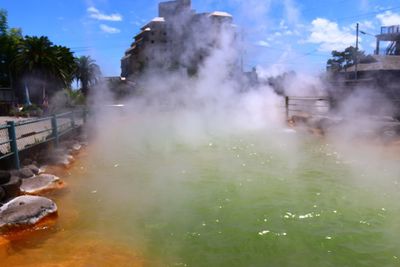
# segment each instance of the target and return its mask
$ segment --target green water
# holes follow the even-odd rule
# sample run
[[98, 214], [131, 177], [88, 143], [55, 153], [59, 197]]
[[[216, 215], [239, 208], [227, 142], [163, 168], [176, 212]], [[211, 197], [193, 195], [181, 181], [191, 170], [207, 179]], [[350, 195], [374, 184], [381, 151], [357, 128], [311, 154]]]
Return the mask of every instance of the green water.
[[143, 134], [131, 132], [113, 133], [116, 138], [100, 147], [94, 148], [86, 164], [85, 179], [77, 191], [77, 201], [81, 201], [80, 212], [87, 215], [80, 219], [81, 227], [139, 249], [148, 266], [368, 266], [400, 266], [400, 175], [400, 164], [393, 158], [383, 159], [378, 162], [363, 161], [362, 151], [357, 160], [340, 153], [335, 146], [323, 140], [286, 131], [278, 131], [272, 136], [260, 131], [238, 135], [209, 137], [190, 142], [183, 142], [169, 134], [143, 131]]

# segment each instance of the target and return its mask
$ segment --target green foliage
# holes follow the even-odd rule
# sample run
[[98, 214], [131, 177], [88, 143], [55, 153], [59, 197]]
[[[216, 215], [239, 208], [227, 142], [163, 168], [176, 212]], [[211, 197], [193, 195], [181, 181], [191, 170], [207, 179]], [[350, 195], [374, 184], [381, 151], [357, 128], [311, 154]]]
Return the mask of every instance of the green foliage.
[[75, 78], [80, 82], [81, 86], [82, 93], [86, 96], [87, 96], [90, 89], [92, 87], [99, 81], [101, 74], [100, 68], [90, 56], [82, 56], [80, 57], [75, 59], [76, 68], [75, 73]]
[[24, 105], [23, 110], [26, 111], [36, 111], [36, 110], [40, 109], [37, 105], [33, 104], [31, 105]]
[[[82, 91], [85, 96], [89, 89], [99, 80], [100, 72], [99, 66], [89, 57], [85, 57], [75, 58], [73, 52], [67, 47], [55, 45], [45, 36], [38, 37], [34, 36], [29, 36], [23, 37], [20, 29], [8, 27], [7, 18], [7, 11], [0, 9], [0, 87], [12, 87], [20, 101], [25, 100], [25, 88], [28, 88], [31, 102], [41, 105], [45, 96], [51, 100], [52, 96], [66, 88], [70, 88], [74, 79], [78, 79], [82, 85]], [[73, 95], [73, 101], [79, 103], [83, 103], [85, 98], [81, 95]]]
[[75, 68], [73, 54], [68, 47], [54, 46], [52, 42], [46, 37], [35, 37], [26, 36], [25, 38], [18, 47], [18, 52], [15, 63], [18, 73], [22, 75], [33, 75], [42, 79], [44, 83], [45, 83], [51, 80], [55, 80], [65, 86], [69, 85], [72, 82], [73, 72]]
[[86, 99], [82, 92], [79, 90], [64, 89], [64, 90], [58, 92], [54, 95], [50, 101], [50, 112], [53, 113], [58, 113], [70, 110], [78, 106], [82, 106], [86, 104]]
[[22, 110], [22, 112], [28, 115], [28, 116], [32, 116], [39, 117], [43, 115], [43, 112], [41, 108], [34, 104], [30, 105], [25, 105]]
[[44, 96], [50, 97], [58, 91], [70, 86], [72, 82], [75, 69], [76, 68], [73, 54], [69, 48], [55, 45], [46, 37], [26, 36], [18, 46], [14, 64], [15, 70], [19, 78], [28, 86], [30, 95], [34, 103], [41, 104]]
[[0, 9], [0, 35], [6, 35], [7, 33], [8, 26], [7, 15], [7, 11], [3, 9]]
[[75, 62], [75, 58], [72, 51], [68, 48], [63, 46], [55, 46], [54, 48], [54, 52], [57, 59], [59, 76], [60, 80], [63, 84], [65, 88], [69, 87], [73, 81], [75, 72], [77, 67]]
[[358, 63], [366, 58], [365, 52], [363, 51], [357, 50], [355, 47], [351, 46], [342, 51], [335, 51], [337, 50], [332, 51], [332, 58], [327, 61], [327, 70], [329, 71], [336, 72], [340, 71], [345, 70], [355, 64], [358, 59]]
[[22, 39], [22, 35], [20, 29], [13, 28], [9, 29], [7, 19], [7, 12], [4, 10], [0, 10], [0, 72], [0, 87], [11, 87], [13, 82], [16, 78], [16, 75], [12, 67], [12, 62], [16, 55], [17, 51], [17, 47]]
[[69, 103], [70, 101], [71, 106], [81, 106], [86, 104], [86, 98], [84, 94], [83, 94], [81, 90], [66, 90], [69, 98]]
[[30, 105], [25, 105], [21, 108], [15, 108], [10, 111], [10, 115], [12, 116], [25, 117], [40, 117], [43, 115], [43, 111], [41, 108], [34, 104]]

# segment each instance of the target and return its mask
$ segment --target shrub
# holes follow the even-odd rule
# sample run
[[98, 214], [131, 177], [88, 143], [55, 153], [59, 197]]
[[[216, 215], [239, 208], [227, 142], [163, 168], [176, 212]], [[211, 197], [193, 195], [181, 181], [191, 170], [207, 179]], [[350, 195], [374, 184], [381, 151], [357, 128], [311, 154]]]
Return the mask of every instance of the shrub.
[[34, 104], [30, 105], [24, 105], [22, 109], [14, 108], [10, 111], [10, 115], [14, 116], [25, 117], [39, 117], [43, 115], [43, 112], [41, 108]]

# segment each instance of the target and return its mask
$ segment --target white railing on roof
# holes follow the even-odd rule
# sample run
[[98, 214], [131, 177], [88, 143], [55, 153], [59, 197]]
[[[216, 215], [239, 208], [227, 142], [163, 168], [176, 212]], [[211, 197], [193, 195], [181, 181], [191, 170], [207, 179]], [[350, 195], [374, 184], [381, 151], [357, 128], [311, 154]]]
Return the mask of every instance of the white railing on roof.
[[400, 25], [392, 25], [394, 26], [389, 26], [381, 27], [381, 34], [389, 34], [400, 33]]

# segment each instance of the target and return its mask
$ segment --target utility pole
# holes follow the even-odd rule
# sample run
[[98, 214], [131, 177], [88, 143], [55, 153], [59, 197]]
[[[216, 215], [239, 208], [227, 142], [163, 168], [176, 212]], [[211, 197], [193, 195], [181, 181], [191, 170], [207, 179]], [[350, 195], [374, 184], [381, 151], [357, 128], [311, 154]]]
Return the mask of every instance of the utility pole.
[[356, 47], [355, 64], [355, 80], [358, 80], [358, 57], [359, 41], [359, 23], [357, 23], [356, 30]]

